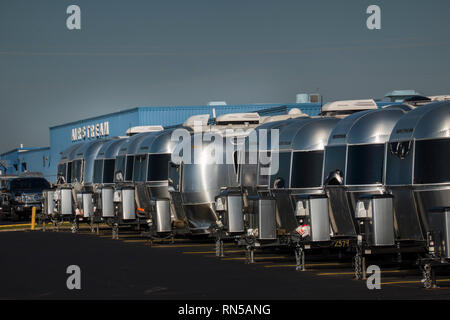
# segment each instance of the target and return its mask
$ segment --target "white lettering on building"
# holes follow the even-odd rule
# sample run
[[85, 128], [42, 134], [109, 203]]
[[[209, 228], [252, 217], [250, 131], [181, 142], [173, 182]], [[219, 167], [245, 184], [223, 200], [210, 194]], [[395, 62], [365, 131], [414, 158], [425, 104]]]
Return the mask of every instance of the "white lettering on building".
[[72, 141], [77, 141], [89, 139], [105, 137], [109, 135], [109, 123], [110, 122], [106, 121], [105, 122], [99, 123], [94, 124], [76, 128], [72, 128], [71, 137]]

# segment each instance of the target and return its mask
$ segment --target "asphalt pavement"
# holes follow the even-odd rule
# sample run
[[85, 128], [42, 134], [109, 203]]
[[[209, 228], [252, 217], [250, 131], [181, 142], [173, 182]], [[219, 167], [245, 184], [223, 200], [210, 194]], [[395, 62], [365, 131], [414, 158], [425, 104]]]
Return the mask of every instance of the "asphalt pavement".
[[[177, 239], [173, 244], [168, 241], [151, 244], [136, 233], [130, 232], [121, 233], [121, 240], [112, 240], [109, 230], [102, 230], [100, 235], [91, 234], [88, 229], [76, 234], [66, 231], [0, 231], [0, 299], [230, 299], [450, 299], [450, 274], [439, 275], [439, 289], [424, 289], [420, 282], [421, 275], [416, 268], [382, 267], [381, 289], [369, 290], [365, 281], [354, 280], [350, 258], [330, 259], [307, 260], [307, 272], [295, 271], [295, 260], [291, 252], [256, 252], [256, 264], [246, 264], [244, 251], [231, 243], [225, 243], [225, 258], [217, 258], [214, 253], [215, 247], [212, 242]], [[66, 272], [69, 265], [78, 265], [81, 271], [81, 290], [68, 290], [66, 283], [69, 276]]]

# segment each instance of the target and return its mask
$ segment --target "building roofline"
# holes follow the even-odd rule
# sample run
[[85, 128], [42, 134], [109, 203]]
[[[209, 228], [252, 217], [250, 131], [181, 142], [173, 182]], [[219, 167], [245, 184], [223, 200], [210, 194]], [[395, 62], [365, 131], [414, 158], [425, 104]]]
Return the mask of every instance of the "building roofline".
[[83, 121], [90, 121], [108, 116], [119, 114], [130, 113], [134, 111], [136, 111], [141, 107], [136, 107], [128, 109], [110, 113], [97, 116], [95, 116], [83, 119], [73, 121], [62, 124], [54, 125], [55, 126], [50, 126], [49, 129], [52, 129], [65, 126]]
[[218, 109], [231, 107], [250, 106], [295, 106], [307, 106], [311, 105], [312, 106], [318, 105], [321, 103], [297, 103], [251, 103], [247, 104], [243, 103], [239, 104], [232, 104], [215, 106], [203, 105], [189, 105], [185, 106], [181, 105], [163, 106], [140, 106], [128, 109], [105, 114], [101, 115], [78, 120], [73, 121], [58, 125], [50, 126], [49, 129], [53, 129], [74, 124], [81, 122], [87, 122], [106, 117], [121, 114], [129, 113], [137, 111], [146, 110], [152, 109], [162, 111], [160, 110], [171, 108], [193, 109], [200, 108], [214, 108]]
[[16, 152], [21, 153], [25, 152], [38, 151], [46, 149], [50, 149], [50, 147], [48, 146], [46, 147], [33, 147], [15, 148], [10, 150], [2, 153], [1, 152], [0, 157], [3, 156]]

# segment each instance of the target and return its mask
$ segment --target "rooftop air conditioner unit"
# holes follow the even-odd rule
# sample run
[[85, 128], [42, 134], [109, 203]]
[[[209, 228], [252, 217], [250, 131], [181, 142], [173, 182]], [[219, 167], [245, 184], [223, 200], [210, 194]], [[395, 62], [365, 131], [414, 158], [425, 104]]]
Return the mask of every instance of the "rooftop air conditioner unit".
[[216, 119], [216, 123], [219, 124], [225, 124], [248, 123], [259, 123], [260, 119], [260, 115], [257, 113], [232, 113], [228, 114], [225, 114], [217, 117]]
[[350, 111], [358, 111], [365, 110], [378, 109], [377, 105], [373, 99], [365, 99], [363, 100], [354, 100], [336, 101], [327, 103], [322, 106], [322, 112], [329, 112]]
[[127, 136], [131, 136], [137, 134], [145, 132], [152, 132], [161, 131], [165, 129], [161, 126], [159, 125], [155, 125], [153, 126], [137, 126], [127, 129], [126, 134]]
[[439, 95], [435, 96], [431, 96], [427, 97], [429, 98], [433, 101], [443, 101], [450, 100], [450, 95]]

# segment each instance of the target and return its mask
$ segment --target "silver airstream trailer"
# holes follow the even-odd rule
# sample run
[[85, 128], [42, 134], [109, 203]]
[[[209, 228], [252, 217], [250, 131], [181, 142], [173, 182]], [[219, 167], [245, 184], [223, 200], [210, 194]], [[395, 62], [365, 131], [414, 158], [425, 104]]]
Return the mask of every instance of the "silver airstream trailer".
[[[149, 232], [146, 234], [151, 238], [172, 237], [176, 234], [187, 233], [186, 223], [182, 208], [178, 207], [176, 210], [168, 189], [178, 188], [178, 180], [179, 175], [176, 170], [179, 166], [171, 161], [174, 150], [179, 141], [171, 136], [175, 131], [179, 129], [187, 131], [190, 136], [190, 128], [181, 126], [177, 126], [148, 136], [142, 141], [136, 153], [146, 157], [147, 161], [146, 168], [142, 168], [146, 173], [138, 176], [140, 178], [135, 180], [137, 205], [149, 218]], [[173, 173], [169, 178], [169, 171]]]
[[[108, 140], [97, 140], [83, 143], [77, 150], [72, 160], [71, 171], [71, 188], [75, 209], [75, 216], [73, 222], [72, 231], [76, 233], [80, 221], [86, 221], [90, 223], [91, 227], [91, 231], [94, 231], [93, 227], [94, 219], [94, 212], [93, 199], [94, 191], [93, 187], [94, 169], [94, 163], [100, 149]], [[61, 195], [62, 203], [65, 200], [63, 192]]]
[[72, 167], [72, 162], [75, 157], [77, 151], [84, 143], [78, 143], [73, 145], [61, 152], [61, 157], [57, 167], [57, 174], [56, 189], [51, 189], [43, 191], [43, 220], [52, 220], [56, 227], [65, 220], [71, 219], [75, 211], [74, 211], [71, 187]]
[[397, 231], [400, 237], [414, 241], [423, 241], [427, 249], [427, 254], [419, 260], [424, 272], [424, 285], [428, 287], [435, 286], [434, 267], [448, 265], [450, 257], [450, 117], [450, 102], [446, 101], [422, 106], [405, 114], [397, 123], [393, 129], [389, 140], [387, 156], [386, 183], [388, 189], [393, 196]]
[[144, 212], [139, 212], [141, 208], [136, 206], [135, 181], [145, 181], [147, 165], [147, 157], [143, 154], [137, 154], [141, 144], [148, 136], [153, 137], [159, 131], [163, 129], [161, 126], [155, 126], [153, 127], [148, 127], [146, 132], [136, 134], [127, 139], [121, 146], [115, 161], [114, 176], [115, 189], [114, 194], [114, 204], [116, 213], [112, 223], [112, 235], [114, 239], [118, 239], [119, 226], [133, 225], [140, 229], [141, 225], [147, 225], [148, 216], [147, 218]]
[[401, 242], [404, 238], [396, 236], [394, 230], [393, 197], [385, 191], [384, 178], [385, 158], [388, 140], [392, 130], [398, 121], [405, 113], [405, 106], [391, 106], [378, 110], [362, 111], [349, 116], [339, 122], [331, 133], [325, 152], [324, 175], [326, 192], [330, 202], [330, 219], [333, 239], [342, 246], [356, 249], [355, 264], [355, 276], [359, 279], [365, 277], [365, 256], [370, 254], [387, 253], [400, 253], [404, 246], [410, 245]]
[[[253, 263], [253, 252], [256, 247], [271, 246], [294, 246], [298, 254], [297, 249], [303, 250], [304, 246], [300, 244], [329, 241], [328, 203], [322, 188], [322, 176], [323, 150], [332, 129], [340, 119], [323, 117], [314, 118], [304, 117], [261, 125], [255, 131], [268, 130], [268, 137], [273, 129], [278, 130], [279, 140], [279, 145], [275, 147], [270, 143], [272, 139], [268, 139], [267, 150], [259, 149], [259, 155], [264, 152], [270, 154], [271, 160], [278, 158], [277, 170], [271, 172], [267, 175], [262, 175], [259, 171], [263, 165], [260, 160], [257, 166], [253, 165], [243, 165], [241, 171], [241, 181], [244, 191], [246, 231], [239, 242], [247, 247], [248, 253], [248, 262]], [[306, 227], [310, 228], [308, 232], [304, 231]], [[303, 255], [297, 255], [298, 259]]]
[[328, 200], [323, 188], [323, 170], [324, 148], [328, 141], [331, 132], [339, 121], [337, 118], [321, 117], [300, 119], [293, 121], [287, 126], [280, 130], [280, 169], [277, 174], [271, 176], [269, 185], [272, 196], [276, 199], [278, 228], [277, 238], [279, 243], [286, 244], [295, 249], [298, 270], [305, 270], [304, 249], [322, 248], [331, 245]]
[[286, 120], [305, 115], [299, 113], [287, 115], [270, 117], [263, 119], [264, 123], [260, 125], [245, 137], [244, 146], [237, 155], [237, 171], [238, 181], [234, 185], [230, 185], [223, 189], [217, 198], [215, 206], [219, 220], [216, 227], [216, 252], [217, 256], [223, 256], [223, 250], [221, 238], [230, 237], [236, 237], [241, 245], [245, 245], [249, 251], [249, 259], [253, 262], [253, 251], [256, 240], [263, 242], [272, 242], [276, 237], [276, 226], [275, 201], [269, 192], [269, 180], [268, 171], [270, 166], [272, 141], [278, 146], [279, 138], [277, 130], [294, 120]]
[[103, 144], [97, 155], [94, 165], [93, 182], [94, 196], [93, 200], [94, 204], [94, 216], [96, 221], [106, 221], [108, 224], [114, 216], [114, 172], [116, 157], [121, 147], [126, 143], [127, 139], [125, 138], [119, 138], [107, 141]]
[[[238, 186], [237, 157], [239, 146], [243, 144], [246, 135], [259, 124], [260, 118], [259, 113], [242, 113], [240, 114], [227, 114], [217, 117], [214, 124], [208, 124], [209, 115], [204, 115], [200, 128], [195, 128], [189, 139], [190, 150], [183, 150], [184, 155], [189, 154], [189, 162], [180, 162], [178, 182], [180, 186], [178, 190], [174, 188], [170, 190], [171, 197], [176, 207], [181, 206], [188, 222], [189, 232], [194, 235], [205, 234], [210, 235], [219, 220], [215, 200], [223, 188]], [[185, 126], [190, 126], [192, 118], [185, 122]]]

